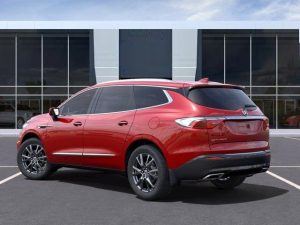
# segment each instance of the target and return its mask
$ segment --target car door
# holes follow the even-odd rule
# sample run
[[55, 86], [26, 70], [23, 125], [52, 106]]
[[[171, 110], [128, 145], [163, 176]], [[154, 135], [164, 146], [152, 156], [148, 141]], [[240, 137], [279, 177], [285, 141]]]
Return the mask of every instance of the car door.
[[135, 113], [135, 109], [133, 93], [133, 86], [112, 86], [110, 87], [102, 87], [94, 109], [93, 113], [88, 116], [84, 129], [84, 143], [83, 164], [89, 166], [114, 169], [120, 169], [122, 155], [124, 154], [124, 145], [125, 141], [134, 119]]
[[56, 120], [51, 120], [46, 127], [47, 127], [47, 138], [45, 138], [45, 145], [48, 155], [49, 161], [56, 163], [68, 164], [73, 165], [80, 165], [82, 160], [83, 146], [83, 131], [89, 111], [90, 111], [93, 100], [98, 89], [90, 89], [79, 94], [72, 98], [60, 107], [60, 114]]

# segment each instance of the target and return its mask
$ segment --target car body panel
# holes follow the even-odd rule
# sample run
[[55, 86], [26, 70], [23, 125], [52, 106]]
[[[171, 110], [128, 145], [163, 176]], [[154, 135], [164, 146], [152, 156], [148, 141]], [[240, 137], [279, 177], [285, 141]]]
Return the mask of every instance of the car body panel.
[[[127, 135], [133, 123], [134, 118], [136, 110], [131, 110], [131, 111], [115, 113], [92, 114], [88, 116], [88, 118], [84, 128], [84, 141], [83, 164], [84, 166], [101, 167], [115, 169], [124, 170], [124, 167], [120, 165], [124, 158], [124, 146]], [[121, 124], [122, 121], [126, 121], [128, 124]]]
[[[83, 131], [84, 125], [86, 121], [87, 115], [75, 115], [73, 116], [64, 116], [59, 118], [55, 121], [50, 121], [47, 125], [47, 137], [44, 141], [45, 148], [47, 149], [48, 157], [49, 161], [55, 163], [61, 164], [66, 162], [71, 165], [81, 165], [82, 160], [83, 144]], [[73, 125], [79, 122], [83, 125], [80, 126]]]

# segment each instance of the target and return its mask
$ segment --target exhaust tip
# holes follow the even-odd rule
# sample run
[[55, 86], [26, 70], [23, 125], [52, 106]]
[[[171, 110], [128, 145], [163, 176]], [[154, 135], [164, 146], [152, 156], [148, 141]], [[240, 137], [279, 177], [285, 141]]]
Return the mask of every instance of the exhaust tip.
[[204, 177], [204, 178], [201, 179], [203, 180], [210, 180], [221, 179], [224, 175], [224, 173], [211, 173], [213, 174], [209, 174]]

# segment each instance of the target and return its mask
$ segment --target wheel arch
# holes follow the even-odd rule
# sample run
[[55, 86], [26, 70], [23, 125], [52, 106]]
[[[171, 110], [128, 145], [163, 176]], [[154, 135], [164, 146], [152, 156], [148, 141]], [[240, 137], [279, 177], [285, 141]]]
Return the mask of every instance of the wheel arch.
[[27, 140], [31, 138], [36, 138], [40, 140], [41, 140], [40, 136], [34, 132], [29, 132], [27, 133], [22, 137], [21, 142], [22, 143]]
[[150, 139], [144, 137], [140, 137], [142, 138], [139, 138], [130, 143], [130, 144], [126, 149], [124, 161], [125, 169], [126, 172], [127, 168], [127, 164], [130, 156], [134, 150], [138, 147], [142, 145], [150, 145], [156, 148], [162, 155], [167, 162], [167, 159], [162, 148], [161, 144], [154, 141]]

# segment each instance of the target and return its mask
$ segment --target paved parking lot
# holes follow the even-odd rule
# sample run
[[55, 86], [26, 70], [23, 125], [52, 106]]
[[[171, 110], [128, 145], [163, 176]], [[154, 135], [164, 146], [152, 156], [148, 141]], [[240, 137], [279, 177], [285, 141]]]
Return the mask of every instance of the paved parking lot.
[[[181, 187], [176, 187], [170, 196], [163, 201], [155, 202], [146, 202], [136, 198], [129, 186], [125, 177], [119, 175], [99, 172], [74, 169], [61, 169], [48, 180], [42, 181], [31, 181], [18, 174], [18, 170], [15, 166], [16, 151], [15, 146], [16, 138], [0, 137], [0, 224], [123, 224], [190, 224], [220, 224], [224, 225], [239, 224], [273, 224], [299, 224], [300, 218], [300, 138], [272, 138], [271, 142], [272, 156], [272, 166], [269, 173], [259, 174], [247, 179], [245, 183], [233, 191], [224, 191], [218, 190], [208, 183], [183, 183]], [[16, 176], [10, 179], [12, 175]]]

